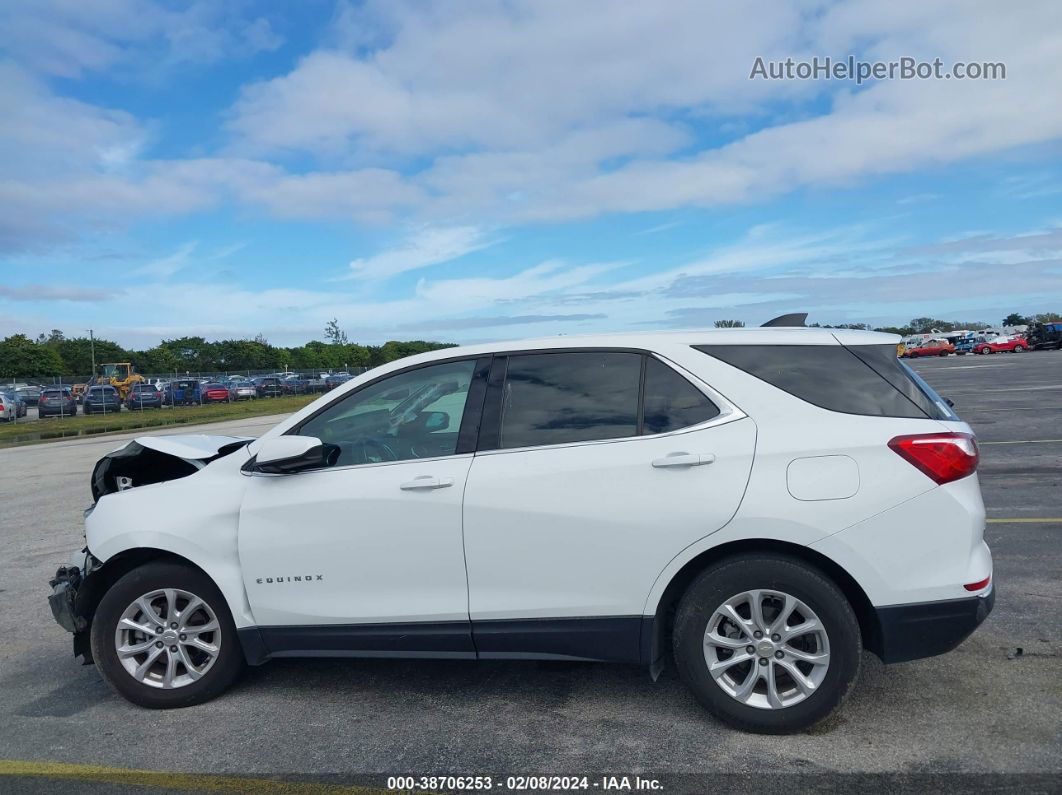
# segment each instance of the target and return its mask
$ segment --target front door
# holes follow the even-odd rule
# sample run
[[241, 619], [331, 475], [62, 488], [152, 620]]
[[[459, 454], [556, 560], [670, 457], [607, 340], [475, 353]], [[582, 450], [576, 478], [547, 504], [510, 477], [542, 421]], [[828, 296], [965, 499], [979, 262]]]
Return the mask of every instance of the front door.
[[462, 497], [475, 446], [474, 431], [483, 391], [471, 387], [485, 378], [488, 363], [471, 359], [438, 363], [388, 376], [346, 395], [293, 431], [340, 447], [340, 454], [333, 467], [290, 475], [250, 475], [240, 516], [239, 553], [250, 606], [270, 653], [395, 653], [472, 654], [467, 607], [467, 587], [462, 542]]

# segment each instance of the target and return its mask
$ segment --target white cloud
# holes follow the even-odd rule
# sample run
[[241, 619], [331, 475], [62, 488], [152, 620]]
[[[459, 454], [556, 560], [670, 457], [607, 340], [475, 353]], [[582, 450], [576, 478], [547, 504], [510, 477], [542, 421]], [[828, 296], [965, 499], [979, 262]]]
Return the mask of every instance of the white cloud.
[[416, 230], [399, 245], [369, 257], [356, 259], [350, 262], [351, 273], [343, 278], [348, 279], [381, 280], [406, 272], [454, 260], [492, 245], [498, 241], [489, 239], [484, 230], [470, 226], [443, 228], [424, 227]]

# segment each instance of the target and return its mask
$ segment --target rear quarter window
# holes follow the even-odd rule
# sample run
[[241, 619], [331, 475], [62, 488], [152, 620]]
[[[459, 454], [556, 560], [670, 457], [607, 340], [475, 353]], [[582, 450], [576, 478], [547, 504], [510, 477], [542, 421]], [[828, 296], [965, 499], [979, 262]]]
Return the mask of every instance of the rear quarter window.
[[833, 411], [866, 416], [952, 420], [958, 419], [944, 401], [908, 367], [896, 358], [894, 344], [844, 347], [839, 345], [698, 345], [696, 349], [735, 367], [811, 404]]

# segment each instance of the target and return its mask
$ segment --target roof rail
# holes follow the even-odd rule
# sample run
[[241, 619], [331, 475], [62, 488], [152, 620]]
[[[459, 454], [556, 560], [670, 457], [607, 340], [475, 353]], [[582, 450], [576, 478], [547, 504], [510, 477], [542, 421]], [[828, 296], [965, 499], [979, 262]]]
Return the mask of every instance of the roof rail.
[[760, 327], [805, 327], [805, 323], [808, 313], [793, 313], [781, 315], [766, 322]]

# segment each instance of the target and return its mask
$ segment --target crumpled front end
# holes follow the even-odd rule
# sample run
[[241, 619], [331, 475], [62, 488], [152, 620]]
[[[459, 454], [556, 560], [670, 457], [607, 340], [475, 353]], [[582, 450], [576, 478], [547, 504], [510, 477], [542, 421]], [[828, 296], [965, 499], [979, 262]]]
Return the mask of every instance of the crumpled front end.
[[209, 463], [249, 444], [254, 439], [246, 437], [197, 435], [185, 435], [140, 437], [128, 442], [100, 459], [95, 466], [91, 478], [91, 487], [94, 500], [99, 500], [102, 496], [131, 488], [174, 480], [193, 474]]
[[75, 554], [69, 565], [59, 567], [54, 578], [48, 582], [53, 591], [48, 598], [50, 608], [57, 623], [74, 636], [74, 656], [82, 656], [85, 664], [93, 663], [89, 641], [90, 611], [95, 599], [93, 592], [94, 577], [101, 565], [85, 548]]

